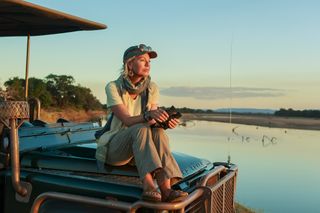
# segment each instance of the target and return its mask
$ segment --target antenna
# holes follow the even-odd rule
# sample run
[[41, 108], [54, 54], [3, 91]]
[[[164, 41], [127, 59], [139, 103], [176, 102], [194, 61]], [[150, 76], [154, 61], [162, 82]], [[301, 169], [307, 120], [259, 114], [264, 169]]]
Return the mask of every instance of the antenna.
[[233, 51], [233, 33], [232, 35], [230, 47], [230, 56], [229, 73], [229, 85], [230, 99], [229, 116], [229, 122], [231, 125], [232, 121], [232, 67]]
[[[229, 123], [232, 124], [232, 67], [233, 51], [233, 39], [234, 37], [232, 33], [230, 48], [230, 55], [229, 72], [229, 90], [230, 94], [229, 115]], [[230, 148], [230, 144], [229, 143], [228, 150], [228, 156], [227, 163], [230, 164], [231, 162]]]

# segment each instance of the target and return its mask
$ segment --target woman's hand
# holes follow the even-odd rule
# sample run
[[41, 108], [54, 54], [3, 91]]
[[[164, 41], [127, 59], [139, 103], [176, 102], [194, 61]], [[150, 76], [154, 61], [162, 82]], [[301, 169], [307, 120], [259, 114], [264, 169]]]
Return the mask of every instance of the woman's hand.
[[159, 122], [163, 122], [167, 120], [169, 117], [168, 113], [164, 110], [160, 108], [157, 109], [149, 111], [150, 113], [151, 118]]
[[172, 129], [176, 127], [177, 127], [177, 126], [180, 122], [180, 120], [175, 118], [171, 119], [170, 119], [168, 123], [169, 128]]

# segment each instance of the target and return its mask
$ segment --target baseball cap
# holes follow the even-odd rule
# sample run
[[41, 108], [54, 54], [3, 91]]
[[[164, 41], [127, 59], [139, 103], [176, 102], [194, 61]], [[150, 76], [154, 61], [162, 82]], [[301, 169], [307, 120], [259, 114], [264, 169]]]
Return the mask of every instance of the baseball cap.
[[129, 47], [124, 53], [123, 58], [123, 63], [124, 63], [130, 58], [136, 56], [142, 55], [146, 53], [148, 53], [150, 58], [155, 58], [157, 57], [157, 53], [155, 51], [154, 52], [150, 46], [146, 46], [145, 44], [140, 44], [138, 45]]

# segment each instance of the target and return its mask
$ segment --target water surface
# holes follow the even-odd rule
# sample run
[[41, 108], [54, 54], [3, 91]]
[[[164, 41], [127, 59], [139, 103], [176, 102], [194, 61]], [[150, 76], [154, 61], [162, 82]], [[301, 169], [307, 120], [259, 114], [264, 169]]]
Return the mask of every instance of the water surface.
[[226, 161], [230, 153], [232, 163], [238, 164], [239, 172], [236, 197], [237, 201], [250, 207], [267, 212], [320, 212], [320, 185], [318, 181], [320, 180], [320, 169], [318, 168], [320, 161], [320, 131], [313, 131], [272, 128], [215, 122], [197, 121], [187, 122], [186, 127], [181, 126], [173, 130], [166, 131], [170, 137], [172, 150], [185, 153], [215, 161]]

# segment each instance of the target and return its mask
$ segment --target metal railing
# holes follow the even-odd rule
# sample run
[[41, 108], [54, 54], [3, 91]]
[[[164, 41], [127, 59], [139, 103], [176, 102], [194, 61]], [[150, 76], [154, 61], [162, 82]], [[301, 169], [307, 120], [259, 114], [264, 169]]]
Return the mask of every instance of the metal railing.
[[220, 175], [224, 172], [226, 172], [226, 168], [223, 166], [218, 166], [210, 173], [203, 177], [199, 185], [187, 198], [180, 202], [174, 203], [155, 203], [143, 201], [138, 201], [131, 203], [114, 200], [107, 200], [103, 199], [77, 195], [57, 192], [46, 192], [39, 195], [34, 202], [31, 209], [31, 213], [38, 213], [42, 205], [48, 200], [61, 200], [91, 205], [133, 213], [142, 208], [157, 210], [162, 210], [173, 211], [182, 213], [187, 212], [191, 213], [200, 212], [208, 212], [234, 213], [234, 206], [235, 186], [237, 174], [237, 166], [233, 170], [229, 170], [225, 176], [224, 176], [211, 186], [207, 185], [210, 179]]

